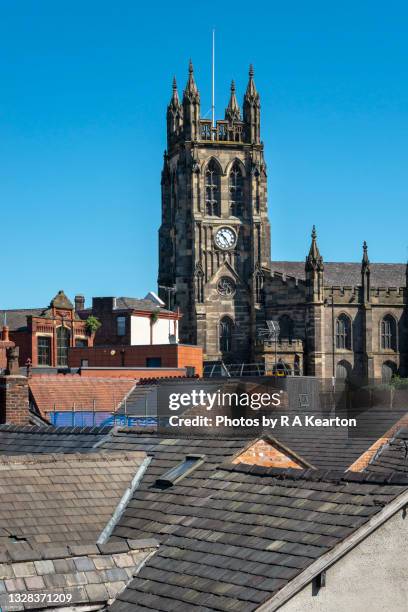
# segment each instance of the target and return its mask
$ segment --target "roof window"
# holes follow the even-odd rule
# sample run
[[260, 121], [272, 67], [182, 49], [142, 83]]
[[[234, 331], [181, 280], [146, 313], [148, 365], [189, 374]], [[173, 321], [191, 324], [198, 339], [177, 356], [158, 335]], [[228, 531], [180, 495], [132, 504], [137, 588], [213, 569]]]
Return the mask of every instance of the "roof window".
[[205, 461], [205, 455], [187, 455], [183, 461], [169, 470], [162, 476], [156, 479], [155, 485], [163, 488], [172, 486], [189, 474]]

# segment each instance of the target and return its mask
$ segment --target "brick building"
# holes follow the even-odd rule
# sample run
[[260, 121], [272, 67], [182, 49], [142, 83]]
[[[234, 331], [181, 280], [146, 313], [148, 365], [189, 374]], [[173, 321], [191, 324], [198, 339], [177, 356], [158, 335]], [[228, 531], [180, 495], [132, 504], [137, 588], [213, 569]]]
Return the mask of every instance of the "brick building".
[[[180, 312], [173, 312], [164, 308], [164, 302], [153, 293], [149, 293], [144, 299], [121, 297], [93, 297], [91, 308], [85, 308], [85, 298], [81, 295], [75, 296], [75, 306], [68, 298], [62, 290], [51, 300], [48, 308], [3, 310], [4, 327], [0, 348], [0, 368], [5, 366], [5, 354], [2, 348], [4, 338], [20, 347], [20, 365], [24, 366], [29, 358], [33, 367], [50, 367], [59, 368], [68, 366], [68, 349], [75, 348], [86, 349], [94, 345], [119, 347], [176, 344], [178, 340], [178, 323], [181, 317]], [[87, 326], [87, 319], [91, 316], [97, 317], [101, 325], [96, 333], [90, 333]]]
[[[9, 310], [4, 311], [4, 319], [7, 323], [9, 330], [9, 338], [20, 348], [20, 365], [24, 365], [30, 358], [33, 367], [41, 366], [56, 367], [66, 367], [68, 363], [68, 349], [72, 346], [83, 347], [92, 346], [93, 342], [92, 335], [88, 334], [86, 322], [80, 317], [73, 304], [61, 289], [51, 301], [48, 308]], [[78, 305], [78, 296], [75, 301]], [[79, 304], [83, 303], [79, 298]]]
[[[159, 287], [175, 287], [173, 302], [183, 313], [180, 328], [180, 341], [203, 346], [205, 360], [239, 363], [264, 362], [268, 369], [275, 366], [276, 356], [291, 370], [321, 377], [364, 381], [376, 379], [388, 380], [395, 374], [408, 376], [407, 273], [405, 264], [370, 263], [365, 242], [361, 263], [326, 263], [320, 254], [314, 229], [310, 249], [305, 262], [270, 261], [270, 229], [267, 204], [267, 169], [260, 132], [260, 97], [254, 82], [254, 72], [251, 66], [241, 114], [233, 82], [224, 118], [213, 125], [210, 119], [201, 118], [199, 93], [190, 62], [188, 79], [181, 102], [175, 81], [167, 113], [167, 143], [162, 174], [162, 220], [159, 235]], [[259, 342], [260, 335], [268, 320], [280, 321], [280, 336], [278, 343]]]
[[[87, 367], [94, 368], [149, 368], [142, 374], [135, 373], [132, 375], [142, 377], [160, 374], [159, 370], [164, 368], [173, 369], [185, 369], [186, 373], [202, 376], [203, 370], [203, 353], [201, 347], [181, 344], [153, 344], [141, 346], [96, 346], [88, 348], [70, 348], [68, 358], [69, 366], [73, 368]], [[167, 375], [171, 376], [170, 369]], [[183, 375], [181, 371], [178, 375]]]

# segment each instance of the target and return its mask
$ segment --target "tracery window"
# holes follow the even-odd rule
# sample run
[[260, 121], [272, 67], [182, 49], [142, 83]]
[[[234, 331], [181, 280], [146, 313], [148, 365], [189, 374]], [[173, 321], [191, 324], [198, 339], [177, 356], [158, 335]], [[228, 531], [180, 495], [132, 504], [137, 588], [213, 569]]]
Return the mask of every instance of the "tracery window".
[[231, 351], [232, 347], [232, 336], [233, 322], [230, 317], [224, 316], [221, 320], [219, 326], [219, 339], [220, 351], [223, 353], [227, 353]]
[[211, 160], [207, 167], [205, 175], [205, 187], [206, 209], [207, 215], [214, 216], [220, 216], [220, 175], [219, 168], [214, 160]]
[[351, 321], [349, 317], [345, 314], [341, 314], [336, 320], [335, 329], [335, 333], [336, 349], [346, 349], [351, 350]]
[[243, 177], [241, 169], [239, 163], [235, 162], [232, 167], [229, 176], [229, 187], [230, 209], [231, 214], [235, 216], [242, 216], [243, 212]]
[[396, 350], [397, 344], [396, 322], [394, 318], [390, 315], [386, 315], [381, 321], [380, 332], [380, 340], [382, 349], [387, 349]]

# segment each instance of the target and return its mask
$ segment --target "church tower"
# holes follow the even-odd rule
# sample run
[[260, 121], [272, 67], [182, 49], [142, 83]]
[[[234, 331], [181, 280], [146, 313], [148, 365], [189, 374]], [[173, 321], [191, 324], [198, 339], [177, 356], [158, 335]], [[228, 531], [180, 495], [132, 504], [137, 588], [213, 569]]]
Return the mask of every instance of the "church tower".
[[166, 302], [168, 293], [163, 287], [175, 288], [171, 305], [181, 309], [180, 341], [202, 345], [206, 360], [224, 360], [230, 362], [250, 361], [254, 349], [255, 323], [263, 307], [263, 280], [270, 268], [270, 231], [267, 212], [266, 167], [264, 159], [263, 144], [260, 139], [260, 98], [254, 82], [254, 72], [251, 65], [241, 114], [233, 81], [224, 118], [213, 126], [210, 119], [200, 118], [200, 95], [195, 80], [192, 63], [190, 61], [188, 78], [181, 103], [174, 79], [172, 96], [167, 111], [167, 143], [162, 174], [162, 220], [159, 232], [159, 293]]

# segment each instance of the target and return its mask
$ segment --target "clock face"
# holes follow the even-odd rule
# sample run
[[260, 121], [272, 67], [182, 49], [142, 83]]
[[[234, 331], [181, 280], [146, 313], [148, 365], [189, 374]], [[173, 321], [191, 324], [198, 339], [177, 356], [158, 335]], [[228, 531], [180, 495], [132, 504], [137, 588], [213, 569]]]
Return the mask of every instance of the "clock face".
[[219, 229], [215, 235], [215, 239], [214, 239], [216, 246], [224, 250], [231, 249], [235, 246], [236, 242], [236, 236], [235, 232], [231, 229], [227, 227], [224, 227]]

